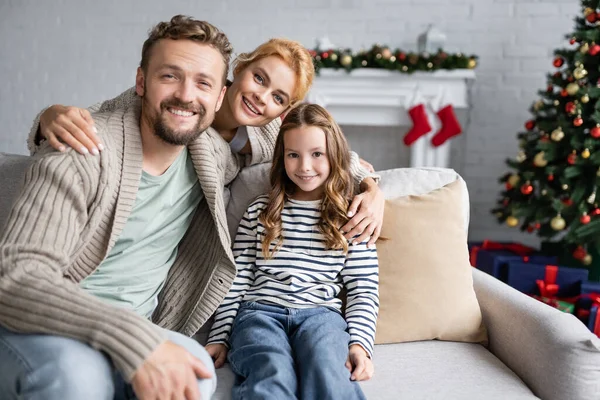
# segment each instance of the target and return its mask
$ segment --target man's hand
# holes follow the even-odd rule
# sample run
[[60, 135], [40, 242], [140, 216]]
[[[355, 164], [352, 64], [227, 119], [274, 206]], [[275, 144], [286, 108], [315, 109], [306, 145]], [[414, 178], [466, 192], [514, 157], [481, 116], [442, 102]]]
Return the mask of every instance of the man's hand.
[[361, 158], [359, 158], [359, 161], [360, 165], [371, 173], [374, 173], [375, 171], [373, 165], [366, 161]]
[[351, 372], [351, 380], [356, 381], [360, 381], [369, 380], [373, 376], [374, 370], [374, 366], [366, 351], [365, 351], [363, 347], [357, 344], [353, 344], [350, 348], [347, 360], [345, 364], [346, 368]]
[[52, 147], [60, 151], [65, 151], [66, 148], [63, 142], [80, 153], [85, 154], [93, 153], [96, 156], [103, 147], [100, 140], [96, 134], [96, 129], [90, 113], [85, 109], [70, 106], [54, 105], [43, 112], [40, 118], [40, 126], [38, 134], [47, 139]]
[[209, 344], [205, 346], [206, 351], [207, 351], [213, 360], [215, 368], [220, 368], [224, 365], [228, 351], [228, 349], [225, 344], [219, 343], [214, 344]]
[[138, 399], [142, 400], [169, 399], [200, 399], [197, 378], [207, 379], [213, 376], [203, 363], [181, 347], [168, 340], [159, 346], [145, 361], [135, 374], [132, 381], [133, 388]]
[[367, 186], [366, 191], [354, 197], [348, 211], [347, 215], [351, 218], [341, 229], [347, 239], [350, 240], [357, 235], [361, 235], [352, 241], [354, 243], [362, 243], [370, 237], [368, 244], [370, 248], [380, 236], [383, 221], [385, 202], [384, 194], [381, 190], [371, 178], [366, 178], [363, 184]]

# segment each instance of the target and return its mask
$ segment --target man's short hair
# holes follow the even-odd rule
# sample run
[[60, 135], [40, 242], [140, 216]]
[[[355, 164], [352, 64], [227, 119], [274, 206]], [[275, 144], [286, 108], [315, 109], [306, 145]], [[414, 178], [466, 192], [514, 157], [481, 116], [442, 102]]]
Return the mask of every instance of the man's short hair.
[[225, 70], [223, 78], [224, 83], [227, 78], [231, 55], [233, 50], [232, 46], [225, 34], [213, 25], [205, 21], [196, 20], [191, 17], [182, 15], [176, 15], [168, 22], [161, 22], [153, 27], [143, 45], [140, 66], [144, 72], [147, 72], [151, 50], [154, 45], [161, 39], [169, 39], [178, 40], [183, 39], [190, 40], [209, 45], [219, 51], [222, 56], [225, 66]]

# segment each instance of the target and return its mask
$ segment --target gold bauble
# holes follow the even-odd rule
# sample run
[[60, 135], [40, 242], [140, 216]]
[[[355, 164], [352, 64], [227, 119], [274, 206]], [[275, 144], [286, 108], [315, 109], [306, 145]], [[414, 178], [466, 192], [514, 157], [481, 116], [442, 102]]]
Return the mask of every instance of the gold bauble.
[[519, 183], [520, 179], [519, 175], [515, 174], [511, 174], [513, 175], [510, 175], [507, 181], [511, 186], [515, 187]]
[[564, 229], [566, 227], [566, 223], [564, 219], [559, 214], [559, 215], [558, 215], [552, 219], [550, 224], [553, 230], [554, 229], [556, 231], [560, 231]]
[[590, 99], [589, 96], [590, 95], [585, 94], [581, 97], [580, 101], [585, 104], [586, 103], [588, 103]]
[[581, 154], [582, 158], [586, 159], [590, 157], [590, 153], [591, 154], [589, 149], [587, 148], [585, 148], [582, 152]]
[[586, 17], [594, 12], [594, 10], [592, 8], [588, 7], [587, 6], [584, 10], [584, 16]]
[[579, 66], [581, 67], [577, 67], [573, 72], [573, 76], [576, 78], [574, 79], [582, 79], [587, 76], [588, 73], [587, 70], [585, 70], [583, 66]]
[[542, 189], [541, 192], [541, 193], [543, 196], [547, 195], [547, 190], [546, 189]]
[[[588, 43], [584, 43], [580, 46], [579, 51], [584, 54], [588, 52], [589, 50], [589, 45]], [[576, 78], [579, 79], [581, 78]]]
[[559, 141], [563, 139], [565, 135], [561, 127], [559, 127], [552, 131], [551, 135], [551, 139], [554, 141]]
[[535, 166], [540, 167], [545, 167], [548, 163], [548, 162], [544, 157], [544, 153], [545, 152], [541, 151], [534, 156], [534, 158], [533, 162]]
[[593, 204], [595, 202], [596, 196], [596, 192], [595, 189], [589, 197], [588, 197], [587, 201], [589, 204]]
[[567, 184], [563, 184], [562, 187], [562, 189], [566, 191], [567, 189], [568, 191], [569, 185]]
[[330, 55], [330, 59], [335, 62], [338, 58], [338, 55], [336, 53], [333, 53]]
[[476, 59], [472, 58], [468, 60], [467, 66], [469, 69], [473, 69], [477, 66], [477, 62]]
[[553, 103], [555, 106], [559, 106], [560, 103], [559, 100], [554, 100]]
[[392, 51], [388, 48], [387, 47], [382, 50], [382, 57], [387, 60], [391, 58], [392, 54]]
[[533, 106], [534, 110], [538, 111], [543, 107], [544, 103], [542, 100], [539, 100], [535, 102]]
[[352, 57], [348, 54], [344, 54], [341, 58], [340, 61], [341, 65], [346, 67], [352, 64]]
[[522, 151], [518, 151], [516, 158], [517, 162], [521, 163], [527, 159], [527, 157], [524, 151], [520, 150]]
[[518, 218], [515, 217], [511, 215], [512, 216], [507, 217], [506, 222], [506, 224], [510, 227], [516, 227], [519, 223], [519, 222]]
[[590, 254], [586, 254], [582, 260], [582, 263], [585, 265], [591, 265], [592, 261], [593, 261], [592, 256]]
[[579, 84], [572, 82], [567, 85], [566, 88], [567, 93], [572, 96], [576, 94], [578, 92], [579, 88]]

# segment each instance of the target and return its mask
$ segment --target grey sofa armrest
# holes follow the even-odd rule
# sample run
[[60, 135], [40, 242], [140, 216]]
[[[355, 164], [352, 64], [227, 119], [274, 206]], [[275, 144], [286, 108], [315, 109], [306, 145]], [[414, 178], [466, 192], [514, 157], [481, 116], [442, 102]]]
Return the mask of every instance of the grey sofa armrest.
[[489, 334], [489, 349], [523, 380], [535, 394], [545, 400], [569, 400], [600, 399], [600, 340], [592, 333], [573, 315], [561, 312], [534, 299], [512, 288], [498, 280], [473, 268], [474, 287]]

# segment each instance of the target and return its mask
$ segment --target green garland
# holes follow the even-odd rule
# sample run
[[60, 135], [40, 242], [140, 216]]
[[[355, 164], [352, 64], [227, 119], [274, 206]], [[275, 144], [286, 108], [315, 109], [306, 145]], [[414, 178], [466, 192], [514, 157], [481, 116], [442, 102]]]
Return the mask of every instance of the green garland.
[[474, 69], [477, 65], [478, 56], [472, 55], [468, 56], [461, 53], [450, 54], [440, 49], [434, 54], [425, 53], [405, 52], [399, 49], [393, 50], [385, 46], [374, 45], [370, 50], [353, 53], [350, 49], [310, 50], [317, 73], [323, 68], [344, 69], [349, 72], [356, 69], [365, 68], [373, 68], [397, 71], [403, 73], [412, 73], [418, 71], [432, 72], [437, 70]]

